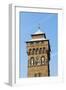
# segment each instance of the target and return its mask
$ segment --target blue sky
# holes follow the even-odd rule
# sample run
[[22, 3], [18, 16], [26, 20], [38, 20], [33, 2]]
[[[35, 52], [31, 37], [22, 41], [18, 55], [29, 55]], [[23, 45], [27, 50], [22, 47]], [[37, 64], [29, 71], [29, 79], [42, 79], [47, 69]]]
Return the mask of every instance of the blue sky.
[[51, 49], [51, 51], [50, 56], [51, 54], [50, 59], [50, 76], [57, 76], [58, 72], [58, 25], [57, 27], [58, 23], [58, 15], [55, 13], [42, 13], [28, 12], [20, 12], [19, 21], [20, 36], [19, 34], [20, 38], [20, 43], [19, 41], [20, 47], [20, 77], [27, 77], [28, 68], [27, 67], [28, 63], [27, 65], [28, 61], [28, 57], [26, 51], [27, 51], [26, 46], [26, 41], [30, 40], [31, 38], [31, 34], [35, 33], [38, 29], [38, 25], [40, 24], [41, 30], [43, 33], [44, 31], [48, 40], [49, 38]]

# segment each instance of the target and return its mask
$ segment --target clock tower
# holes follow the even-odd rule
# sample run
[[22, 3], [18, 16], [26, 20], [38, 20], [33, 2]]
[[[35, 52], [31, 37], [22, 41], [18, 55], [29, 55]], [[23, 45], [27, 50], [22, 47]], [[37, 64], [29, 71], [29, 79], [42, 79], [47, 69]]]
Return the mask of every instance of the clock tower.
[[50, 57], [50, 53], [51, 49], [50, 51], [50, 45], [49, 41], [46, 37], [45, 33], [40, 30], [40, 27], [38, 27], [38, 31], [35, 33], [31, 35], [32, 39], [26, 42], [27, 46], [27, 50], [28, 60], [28, 77], [39, 77], [50, 76], [50, 70], [49, 65]]

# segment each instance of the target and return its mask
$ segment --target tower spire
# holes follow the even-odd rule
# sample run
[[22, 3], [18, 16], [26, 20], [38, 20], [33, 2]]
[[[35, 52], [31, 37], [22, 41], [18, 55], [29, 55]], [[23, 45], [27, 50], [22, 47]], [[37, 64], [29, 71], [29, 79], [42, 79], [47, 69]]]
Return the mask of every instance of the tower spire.
[[40, 25], [39, 23], [38, 28], [40, 31]]
[[41, 30], [40, 24], [38, 24], [38, 30], [33, 34], [44, 34]]

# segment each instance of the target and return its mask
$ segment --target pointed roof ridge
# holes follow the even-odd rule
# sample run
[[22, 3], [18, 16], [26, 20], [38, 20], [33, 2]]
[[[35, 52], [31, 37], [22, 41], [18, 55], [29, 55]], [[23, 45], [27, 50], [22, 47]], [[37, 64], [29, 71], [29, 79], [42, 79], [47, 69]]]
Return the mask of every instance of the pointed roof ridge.
[[34, 33], [32, 35], [44, 34], [44, 32], [42, 32], [40, 26], [38, 26], [38, 30]]
[[44, 32], [43, 32], [39, 29], [33, 34], [44, 34]]

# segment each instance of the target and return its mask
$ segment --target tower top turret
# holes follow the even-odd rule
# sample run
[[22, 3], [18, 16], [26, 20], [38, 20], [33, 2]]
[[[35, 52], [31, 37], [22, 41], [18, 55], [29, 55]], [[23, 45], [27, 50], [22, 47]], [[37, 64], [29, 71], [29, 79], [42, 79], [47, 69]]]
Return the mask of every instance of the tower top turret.
[[44, 32], [42, 32], [40, 26], [39, 26], [37, 31], [35, 33], [31, 34], [32, 39], [26, 42], [40, 41], [49, 40], [45, 38], [47, 37], [46, 36]]

